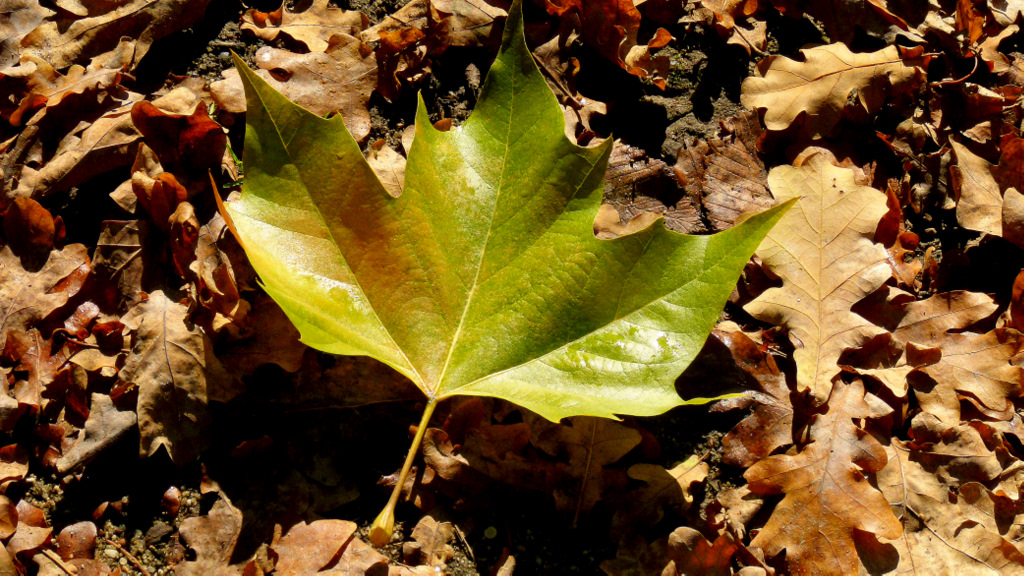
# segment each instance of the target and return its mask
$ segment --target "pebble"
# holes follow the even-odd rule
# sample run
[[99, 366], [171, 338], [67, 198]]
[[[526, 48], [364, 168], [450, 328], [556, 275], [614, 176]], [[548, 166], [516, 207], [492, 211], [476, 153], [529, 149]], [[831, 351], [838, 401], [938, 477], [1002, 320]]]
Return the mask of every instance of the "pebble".
[[485, 539], [492, 539], [496, 537], [498, 533], [497, 529], [492, 526], [486, 528], [483, 535]]
[[105, 556], [111, 559], [117, 558], [118, 554], [117, 550], [111, 549], [106, 549], [103, 553]]

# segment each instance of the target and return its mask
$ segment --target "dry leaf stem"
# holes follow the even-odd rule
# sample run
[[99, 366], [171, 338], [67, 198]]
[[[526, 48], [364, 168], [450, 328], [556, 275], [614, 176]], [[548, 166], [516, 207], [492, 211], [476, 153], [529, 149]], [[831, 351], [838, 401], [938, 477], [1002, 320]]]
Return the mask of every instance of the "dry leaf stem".
[[369, 536], [370, 541], [373, 546], [380, 547], [389, 543], [393, 533], [394, 523], [394, 511], [419, 448], [431, 417], [436, 406], [437, 400], [432, 398], [426, 405], [418, 428], [388, 503], [370, 527]]

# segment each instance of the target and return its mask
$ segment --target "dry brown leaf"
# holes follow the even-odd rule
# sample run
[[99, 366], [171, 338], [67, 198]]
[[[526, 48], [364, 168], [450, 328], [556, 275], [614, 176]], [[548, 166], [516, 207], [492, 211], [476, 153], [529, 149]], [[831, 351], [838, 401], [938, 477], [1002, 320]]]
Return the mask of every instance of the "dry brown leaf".
[[676, 529], [668, 536], [668, 546], [673, 565], [662, 572], [662, 576], [690, 575], [715, 576], [730, 576], [732, 572], [732, 557], [738, 547], [732, 536], [728, 534], [720, 535], [712, 544], [701, 533], [692, 528], [684, 526]]
[[785, 494], [784, 498], [776, 507], [766, 525], [750, 544], [761, 549], [770, 557], [786, 550], [786, 564], [792, 575], [854, 573], [860, 564], [854, 538], [858, 530], [891, 539], [899, 538], [902, 528], [890, 509], [885, 497], [871, 485], [867, 476], [885, 467], [886, 450], [870, 435], [855, 424], [853, 420], [867, 417], [872, 412], [866, 400], [863, 385], [859, 380], [849, 384], [837, 380], [828, 401], [828, 410], [811, 425], [809, 434], [811, 442], [794, 455], [777, 455], [758, 462], [744, 474], [753, 492], [760, 494]]
[[148, 221], [130, 220], [128, 221], [103, 221], [100, 225], [100, 234], [94, 254], [93, 270], [102, 291], [100, 295], [101, 305], [120, 312], [125, 312], [138, 301], [144, 276], [147, 271], [148, 254], [145, 248], [149, 234]]
[[501, 25], [506, 17], [510, 2], [502, 0], [429, 0], [432, 9], [444, 15], [439, 22], [449, 27], [445, 34], [445, 41], [452, 46], [470, 46], [497, 45], [500, 41], [502, 29]]
[[756, 142], [763, 132], [756, 112], [749, 111], [723, 121], [718, 136], [707, 141], [701, 141], [692, 146], [680, 147], [674, 169], [677, 178], [688, 193], [693, 197], [698, 198], [714, 231], [720, 231], [732, 227], [740, 215], [749, 212], [765, 210], [773, 204], [772, 197], [768, 190], [766, 169], [756, 150]]
[[994, 314], [996, 306], [991, 297], [985, 294], [956, 291], [936, 295], [924, 300], [907, 304], [904, 315], [892, 336], [902, 343], [941, 349], [941, 359], [917, 369], [932, 379], [932, 383], [918, 382], [915, 386], [915, 393], [923, 409], [949, 425], [955, 425], [960, 419], [959, 397], [965, 397], [990, 418], [1008, 420], [1013, 413], [1012, 400], [1020, 394], [1021, 369], [1009, 363], [1020, 346], [1020, 333], [1011, 329], [999, 329], [983, 334], [960, 331]]
[[293, 11], [283, 1], [280, 8], [272, 12], [266, 13], [250, 9], [243, 14], [241, 29], [250, 31], [262, 40], [273, 41], [282, 34], [305, 45], [310, 52], [326, 52], [332, 36], [339, 34], [356, 36], [368, 26], [369, 21], [366, 15], [354, 10], [348, 11], [329, 5], [328, 0], [314, 0], [304, 11]]
[[641, 443], [641, 434], [636, 430], [607, 419], [590, 417], [574, 417], [569, 420], [569, 425], [556, 424], [534, 416], [530, 421], [532, 432], [531, 443], [550, 455], [568, 460], [568, 467], [563, 478], [552, 479], [554, 486], [552, 492], [559, 510], [589, 511], [597, 502], [604, 491], [612, 487], [625, 485], [626, 479], [625, 471], [604, 468], [623, 457]]
[[841, 43], [800, 50], [805, 61], [798, 61], [779, 56], [770, 56], [758, 63], [757, 76], [745, 79], [741, 88], [741, 103], [750, 109], [765, 109], [764, 122], [769, 130], [785, 130], [799, 118], [803, 119], [802, 131], [812, 138], [820, 138], [831, 134], [838, 124], [849, 97], [855, 90], [859, 103], [868, 114], [875, 114], [895, 92], [910, 90], [920, 80], [922, 73], [918, 60], [904, 57], [897, 46], [890, 46], [876, 52], [855, 54]]
[[47, 523], [44, 512], [39, 508], [22, 499], [17, 505], [17, 529], [6, 545], [7, 550], [13, 557], [21, 554], [32, 553], [36, 551], [49, 541], [52, 534], [52, 529]]
[[153, 455], [162, 445], [175, 463], [188, 462], [195, 458], [208, 439], [204, 429], [209, 417], [206, 408], [209, 390], [217, 378], [224, 378], [223, 369], [209, 351], [211, 345], [199, 328], [186, 322], [188, 309], [183, 305], [171, 301], [159, 290], [134, 307], [122, 318], [122, 322], [135, 333], [133, 351], [119, 375], [121, 382], [138, 386], [139, 393], [137, 413], [140, 436], [140, 451], [143, 456]]
[[392, 196], [397, 198], [401, 196], [405, 176], [406, 158], [387, 145], [385, 139], [380, 139], [372, 144], [367, 151], [367, 162], [381, 181], [386, 191]]
[[106, 448], [114, 444], [136, 425], [137, 418], [134, 410], [117, 410], [109, 396], [95, 393], [91, 397], [89, 415], [78, 438], [66, 453], [56, 461], [56, 469], [61, 473], [65, 473], [92, 460]]
[[617, 510], [612, 520], [611, 534], [622, 535], [634, 530], [644, 530], [658, 523], [664, 517], [666, 508], [680, 513], [688, 508], [693, 502], [692, 485], [706, 480], [711, 467], [696, 456], [692, 456], [669, 470], [655, 464], [642, 463], [633, 465], [626, 472], [630, 478], [644, 482], [644, 486], [630, 491], [626, 496], [628, 504]]
[[1003, 473], [1003, 465], [1000, 458], [1002, 450], [992, 429], [983, 423], [975, 421], [948, 425], [929, 413], [920, 413], [911, 420], [911, 447], [915, 461], [926, 467], [941, 481], [952, 488], [969, 481], [991, 482]]
[[854, 169], [835, 166], [826, 154], [819, 151], [809, 156], [798, 166], [779, 166], [770, 172], [768, 182], [774, 196], [779, 203], [792, 198], [801, 198], [767, 236], [757, 253], [767, 267], [784, 281], [782, 288], [770, 288], [744, 308], [761, 320], [789, 328], [797, 369], [797, 390], [809, 391], [818, 401], [828, 396], [832, 379], [840, 370], [837, 362], [844, 350], [860, 346], [884, 330], [850, 310], [852, 306], [881, 286], [890, 275], [885, 249], [872, 241], [878, 222], [886, 212], [885, 196], [875, 189], [856, 184]]
[[58, 251], [52, 251], [42, 267], [36, 270], [26, 270], [21, 261], [12, 251], [10, 245], [0, 246], [0, 351], [5, 346], [8, 330], [26, 330], [65, 304], [79, 291], [90, 269], [89, 260], [85, 246], [73, 243]]
[[562, 17], [572, 12], [579, 18], [582, 41], [628, 72], [641, 78], [651, 78], [653, 83], [663, 90], [666, 86], [669, 64], [666, 56], [653, 57], [649, 51], [665, 46], [672, 38], [666, 30], [659, 28], [646, 45], [638, 42], [641, 17], [632, 0], [544, 0], [547, 10], [550, 14]]
[[275, 570], [282, 574], [315, 574], [328, 565], [338, 553], [349, 541], [355, 533], [358, 527], [355, 523], [342, 520], [319, 520], [308, 524], [301, 522], [289, 528], [287, 532], [271, 545], [271, 549], [277, 554], [278, 558]]
[[954, 188], [958, 193], [958, 197], [956, 213], [958, 222], [966, 228], [999, 236], [1002, 236], [1002, 225], [1003, 195], [993, 173], [994, 166], [955, 140], [950, 139], [956, 157], [957, 163], [952, 170]]
[[138, 64], [154, 42], [174, 32], [189, 28], [202, 17], [210, 0], [168, 0], [157, 2], [150, 0], [128, 0], [111, 7], [108, 3], [89, 3], [82, 12], [71, 17], [47, 20], [22, 38], [20, 43], [24, 54], [34, 55], [48, 62], [56, 69], [61, 70], [113, 49], [124, 35], [136, 40], [132, 69]]
[[747, 485], [720, 492], [712, 503], [707, 506], [706, 511], [711, 527], [720, 532], [726, 530], [742, 540], [746, 537], [746, 526], [764, 506], [764, 498], [750, 491]]
[[441, 570], [452, 557], [455, 551], [447, 544], [455, 537], [455, 527], [449, 522], [439, 522], [428, 514], [423, 517], [412, 530], [411, 535], [413, 542], [403, 543], [402, 554], [406, 563], [414, 566], [421, 565], [433, 567], [435, 571]]
[[[112, 89], [118, 86], [134, 52], [134, 45], [129, 39], [123, 39], [112, 55], [104, 55], [93, 59], [87, 67], [75, 65], [62, 75], [43, 59], [27, 54], [22, 57], [18, 66], [0, 69], [0, 85], [11, 92], [17, 106], [12, 110], [0, 108], [0, 115], [13, 126], [20, 126], [32, 119], [32, 123], [39, 123], [43, 117], [35, 111], [42, 108], [49, 114], [64, 108], [90, 108], [90, 99], [94, 102], [102, 101]], [[1, 106], [6, 106], [10, 102], [4, 102]]]
[[40, 5], [39, 0], [0, 0], [0, 70], [18, 62], [21, 52], [20, 40], [27, 34], [43, 23], [45, 19], [54, 15], [53, 11]]
[[640, 230], [650, 224], [658, 214], [663, 216], [667, 227], [676, 232], [692, 234], [708, 233], [707, 228], [700, 215], [697, 204], [700, 198], [696, 190], [681, 194], [671, 169], [661, 160], [648, 157], [643, 150], [615, 141], [607, 169], [604, 199], [611, 211], [603, 207], [595, 224], [599, 237], [610, 238]]
[[207, 576], [214, 573], [219, 576], [242, 575], [241, 567], [228, 565], [242, 529], [242, 512], [234, 507], [224, 494], [220, 494], [219, 498], [206, 515], [186, 519], [181, 523], [180, 532], [185, 544], [196, 552], [195, 560], [182, 563], [174, 567], [176, 574], [184, 576]]
[[[371, 48], [353, 36], [339, 35], [332, 38], [332, 45], [324, 52], [297, 54], [269, 47], [260, 48], [255, 57], [259, 75], [291, 100], [317, 115], [323, 116], [340, 111], [348, 129], [358, 142], [363, 140], [370, 132], [369, 98], [377, 83], [377, 64]], [[237, 70], [230, 69], [223, 72], [224, 80], [214, 83], [211, 88], [215, 102], [228, 111], [237, 113], [245, 111], [244, 91]]]
[[746, 468], [769, 455], [777, 449], [792, 443], [794, 434], [793, 428], [794, 410], [785, 376], [778, 368], [772, 355], [761, 351], [757, 344], [741, 331], [726, 331], [715, 329], [711, 335], [726, 345], [737, 365], [752, 377], [761, 389], [741, 397], [720, 401], [711, 410], [720, 411], [746, 408], [754, 404], [755, 410], [735, 426], [722, 438], [723, 460], [727, 464]]
[[96, 525], [89, 521], [83, 521], [68, 526], [61, 530], [56, 539], [56, 546], [62, 560], [66, 561], [79, 558], [84, 559], [89, 559], [93, 558], [98, 532]]
[[[44, 156], [38, 164], [24, 166], [19, 177], [16, 195], [23, 197], [38, 197], [64, 191], [81, 184], [97, 175], [119, 167], [130, 165], [136, 156], [137, 145], [142, 136], [133, 123], [130, 113], [133, 106], [143, 96], [129, 92], [128, 99], [93, 122], [82, 122], [62, 139], [53, 154]], [[200, 100], [193, 91], [182, 86], [154, 100], [152, 104], [164, 112], [174, 114], [191, 114]]]
[[975, 513], [976, 503], [985, 489], [977, 485], [966, 485], [960, 489], [960, 497], [951, 496], [949, 490], [931, 473], [922, 467], [906, 444], [896, 439], [886, 449], [889, 463], [878, 474], [878, 485], [903, 525], [903, 533], [899, 538], [882, 539], [883, 543], [894, 545], [899, 555], [899, 562], [895, 569], [896, 574], [1014, 574], [1024, 572], [1024, 554], [1003, 536], [995, 518]]

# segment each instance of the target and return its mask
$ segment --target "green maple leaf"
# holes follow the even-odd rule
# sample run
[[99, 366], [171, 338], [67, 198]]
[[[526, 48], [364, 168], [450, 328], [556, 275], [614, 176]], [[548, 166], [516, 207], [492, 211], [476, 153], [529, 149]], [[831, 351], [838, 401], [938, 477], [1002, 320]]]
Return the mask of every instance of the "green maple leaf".
[[502, 397], [555, 421], [570, 416], [656, 415], [686, 402], [675, 392], [674, 381], [701, 349], [743, 267], [785, 207], [771, 209], [714, 236], [688, 236], [668, 231], [659, 220], [640, 231], [612, 240], [596, 239], [593, 226], [600, 204], [612, 141], [581, 149], [563, 136], [563, 114], [526, 47], [518, 2], [509, 15], [500, 52], [491, 68], [472, 117], [449, 133], [433, 129], [421, 98], [402, 197], [388, 196], [338, 115], [325, 120], [291, 103], [236, 59], [248, 101], [244, 154], [245, 178], [242, 198], [226, 207], [237, 233], [265, 288], [299, 329], [306, 344], [329, 353], [372, 356], [408, 376], [429, 398], [424, 424], [437, 401], [460, 394]]

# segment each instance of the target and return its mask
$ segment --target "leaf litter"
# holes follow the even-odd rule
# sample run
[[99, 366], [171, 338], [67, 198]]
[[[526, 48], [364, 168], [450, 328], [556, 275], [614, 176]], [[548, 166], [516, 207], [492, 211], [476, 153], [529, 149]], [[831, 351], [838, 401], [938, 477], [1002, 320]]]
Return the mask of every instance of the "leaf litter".
[[[0, 563], [6, 572], [165, 573], [169, 570], [275, 573], [416, 574], [437, 568], [453, 573], [761, 574], [938, 571], [1011, 574], [1022, 570], [1019, 287], [1014, 284], [1022, 263], [1019, 10], [978, 4], [757, 1], [537, 2], [527, 10], [528, 39], [563, 110], [567, 135], [582, 146], [617, 136], [600, 228], [609, 235], [628, 233], [659, 213], [678, 230], [703, 233], [725, 229], [790, 193], [803, 206], [857, 196], [861, 227], [798, 224], [783, 228], [746, 268], [716, 331], [677, 387], [710, 395], [748, 389], [747, 397], [622, 423], [583, 418], [556, 425], [505, 402], [473, 398], [440, 407], [404, 495], [395, 542], [374, 551], [365, 532], [411, 430], [420, 396], [406, 379], [373, 361], [315, 353], [302, 346], [279, 308], [264, 295], [243, 253], [217, 214], [208, 172], [225, 195], [240, 177], [244, 104], [231, 82], [229, 48], [320, 115], [339, 113], [391, 194], [399, 196], [419, 89], [433, 121], [463, 126], [497, 47], [509, 2], [262, 2], [248, 8], [182, 0], [99, 11], [93, 2], [10, 0], [0, 21], [0, 168], [3, 174], [0, 304], [0, 431]], [[802, 264], [822, 261], [821, 274], [805, 278], [771, 255], [791, 251]], [[813, 534], [829, 534], [836, 547], [807, 546]], [[169, 70], [157, 60], [183, 46]], [[850, 451], [825, 451], [839, 438]], [[207, 80], [179, 78], [200, 69]]]

